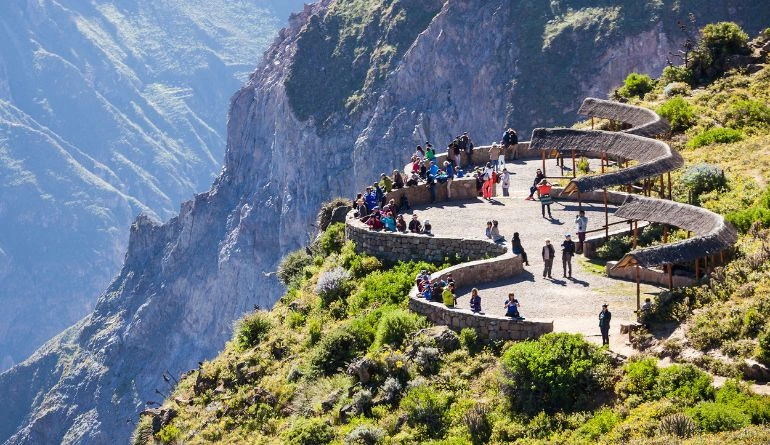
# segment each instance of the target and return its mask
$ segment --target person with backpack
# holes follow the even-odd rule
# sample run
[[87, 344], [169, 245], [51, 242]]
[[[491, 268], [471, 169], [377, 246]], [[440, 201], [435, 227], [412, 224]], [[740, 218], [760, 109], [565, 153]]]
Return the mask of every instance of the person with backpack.
[[563, 277], [572, 278], [572, 266], [571, 262], [573, 257], [575, 253], [575, 243], [571, 239], [571, 235], [566, 233], [565, 238], [561, 245], [562, 249]]
[[492, 143], [494, 144], [488, 149], [489, 161], [492, 165], [495, 171], [497, 171], [499, 162], [500, 152], [500, 147], [496, 143]]
[[473, 148], [473, 144], [469, 137], [468, 132], [464, 132], [462, 136], [459, 137], [460, 146], [466, 154], [468, 159], [468, 165], [473, 165], [472, 154]]
[[446, 176], [446, 181], [447, 199], [451, 201], [451, 188], [452, 182], [455, 176], [455, 168], [453, 164], [449, 161], [445, 161], [443, 165], [444, 165], [444, 169]]
[[537, 169], [536, 173], [536, 177], [534, 179], [533, 184], [530, 188], [530, 193], [527, 198], [524, 199], [526, 200], [534, 200], [534, 194], [537, 190], [537, 187], [544, 178], [545, 180], [545, 176], [540, 169]]
[[487, 163], [484, 170], [482, 174], [483, 183], [482, 188], [482, 197], [487, 200], [491, 200], [492, 195], [493, 179], [494, 181], [492, 168], [491, 163]]

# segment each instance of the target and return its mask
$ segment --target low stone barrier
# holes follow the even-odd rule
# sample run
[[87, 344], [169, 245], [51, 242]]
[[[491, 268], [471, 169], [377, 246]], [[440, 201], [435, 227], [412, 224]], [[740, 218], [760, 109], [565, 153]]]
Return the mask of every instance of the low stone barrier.
[[[475, 314], [468, 309], [454, 308], [449, 308], [442, 303], [429, 301], [419, 297], [416, 285], [409, 294], [409, 309], [426, 317], [430, 321], [436, 324], [446, 325], [451, 329], [458, 331], [464, 328], [472, 328], [476, 330], [480, 338], [492, 340], [519, 340], [534, 339], [553, 331], [553, 321], [531, 320], [516, 320], [506, 317], [487, 314]], [[523, 270], [521, 256], [506, 253], [500, 257], [464, 263], [437, 272], [431, 275], [431, 280], [444, 280], [450, 273], [458, 286], [475, 285], [512, 277], [520, 274]]]
[[475, 260], [502, 255], [507, 251], [507, 247], [485, 240], [449, 238], [407, 233], [380, 231], [372, 231], [363, 223], [353, 216], [353, 212], [349, 212], [346, 222], [345, 229], [347, 239], [354, 241], [357, 250], [387, 261], [410, 260], [436, 262], [442, 262], [446, 258], [452, 258], [456, 256], [463, 260]]

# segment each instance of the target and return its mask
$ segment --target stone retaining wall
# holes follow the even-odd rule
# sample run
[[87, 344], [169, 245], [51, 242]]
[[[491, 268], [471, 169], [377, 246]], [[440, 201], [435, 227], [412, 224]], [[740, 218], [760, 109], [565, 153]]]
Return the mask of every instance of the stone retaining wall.
[[345, 229], [347, 239], [354, 241], [357, 250], [387, 261], [410, 260], [436, 262], [442, 262], [446, 258], [452, 258], [456, 255], [461, 259], [470, 261], [490, 257], [495, 257], [503, 254], [508, 250], [504, 246], [485, 240], [449, 238], [431, 236], [418, 234], [369, 230], [368, 226], [353, 217], [353, 212], [349, 212], [346, 222]]
[[[553, 331], [553, 321], [531, 320], [518, 321], [507, 317], [485, 314], [474, 314], [469, 309], [449, 308], [438, 302], [430, 302], [418, 297], [416, 286], [411, 291], [409, 297], [409, 309], [424, 316], [430, 321], [436, 324], [445, 325], [456, 331], [466, 328], [472, 328], [476, 330], [480, 338], [492, 340], [519, 340], [534, 339]], [[447, 275], [451, 273], [458, 287], [475, 285], [516, 276], [523, 271], [522, 261], [520, 256], [508, 253], [496, 258], [465, 263], [442, 270], [432, 274], [432, 280], [445, 279]]]

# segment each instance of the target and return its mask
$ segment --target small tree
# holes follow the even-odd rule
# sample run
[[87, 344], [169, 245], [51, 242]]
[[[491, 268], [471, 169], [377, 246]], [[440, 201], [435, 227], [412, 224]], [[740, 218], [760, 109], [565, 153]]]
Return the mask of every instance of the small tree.
[[624, 81], [624, 85], [617, 90], [618, 95], [628, 98], [636, 97], [641, 98], [647, 93], [653, 90], [655, 86], [655, 82], [649, 75], [632, 72], [628, 75]]

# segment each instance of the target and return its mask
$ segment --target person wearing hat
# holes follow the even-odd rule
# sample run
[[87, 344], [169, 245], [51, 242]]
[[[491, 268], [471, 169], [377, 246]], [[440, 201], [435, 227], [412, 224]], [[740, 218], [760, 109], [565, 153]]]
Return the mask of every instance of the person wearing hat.
[[432, 227], [429, 220], [427, 219], [426, 219], [423, 226], [423, 233], [427, 235], [431, 235], [432, 233], [431, 234]]
[[551, 209], [551, 205], [553, 201], [550, 194], [551, 193], [552, 185], [546, 180], [548, 179], [543, 178], [537, 188], [539, 194], [539, 198], [541, 205], [542, 218], [545, 218], [545, 213], [547, 208], [548, 214], [548, 218], [552, 219]]
[[575, 253], [575, 243], [571, 239], [571, 234], [566, 234], [564, 240], [561, 245], [562, 251], [563, 275], [565, 277], [572, 278], [572, 267], [571, 260]]
[[602, 345], [609, 345], [609, 334], [611, 317], [611, 313], [608, 309], [608, 305], [603, 303], [601, 312], [599, 314], [599, 325], [602, 337]]

